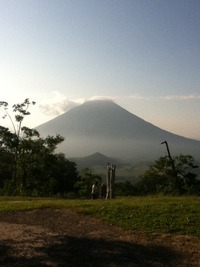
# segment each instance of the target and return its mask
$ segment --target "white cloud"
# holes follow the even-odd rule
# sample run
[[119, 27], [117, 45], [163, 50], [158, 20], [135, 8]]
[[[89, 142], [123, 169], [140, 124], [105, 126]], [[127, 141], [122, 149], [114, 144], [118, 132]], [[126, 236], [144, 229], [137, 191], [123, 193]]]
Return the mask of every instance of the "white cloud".
[[89, 101], [96, 100], [111, 100], [112, 102], [113, 98], [114, 97], [106, 96], [93, 96], [88, 99]]
[[53, 91], [51, 96], [41, 103], [40, 103], [39, 107], [41, 111], [45, 114], [49, 116], [57, 116], [69, 110], [74, 107], [82, 104], [86, 102], [86, 101], [99, 100], [105, 100], [116, 101], [120, 103], [121, 103], [129, 101], [152, 100], [157, 100], [161, 99], [166, 100], [193, 100], [200, 99], [200, 95], [190, 94], [192, 95], [170, 95], [158, 97], [151, 97], [143, 96], [139, 94], [134, 94], [127, 96], [102, 96], [98, 95], [92, 96], [88, 98], [84, 98], [70, 99], [65, 96], [57, 91]]
[[39, 106], [40, 110], [44, 113], [51, 116], [57, 116], [80, 104], [84, 102], [84, 100], [82, 99], [78, 99], [74, 101], [66, 98], [65, 96], [56, 91], [52, 92], [52, 97], [42, 102]]
[[107, 96], [97, 96], [99, 95], [92, 96], [88, 98], [84, 98], [70, 99], [65, 96], [57, 91], [53, 91], [51, 96], [44, 101], [40, 103], [39, 107], [41, 111], [45, 114], [49, 116], [57, 116], [69, 110], [74, 107], [84, 103], [87, 101], [98, 100], [107, 100], [120, 102], [127, 101], [148, 100], [154, 100], [158, 99], [169, 100], [195, 100], [200, 99], [200, 95], [190, 94], [192, 95], [169, 95], [156, 98], [154, 97], [149, 97], [143, 96], [139, 94], [133, 94], [129, 96], [113, 96], [115, 97]]
[[162, 97], [161, 97], [162, 99], [171, 100], [196, 100], [200, 99], [200, 95], [190, 94], [192, 95], [170, 95]]
[[86, 101], [99, 100], [112, 100], [114, 99], [108, 96], [93, 96], [87, 99], [86, 98], [70, 99], [63, 95], [57, 91], [53, 91], [55, 92], [52, 92], [52, 96], [44, 101], [40, 103], [39, 107], [42, 112], [47, 115], [52, 116], [57, 116], [69, 110], [74, 107], [82, 104], [86, 102]]

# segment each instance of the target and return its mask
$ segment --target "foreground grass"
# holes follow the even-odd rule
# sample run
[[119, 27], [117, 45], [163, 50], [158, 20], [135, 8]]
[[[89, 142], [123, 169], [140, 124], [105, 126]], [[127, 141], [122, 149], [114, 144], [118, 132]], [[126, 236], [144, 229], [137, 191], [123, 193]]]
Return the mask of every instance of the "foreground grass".
[[200, 198], [196, 197], [128, 197], [126, 198], [118, 198], [111, 200], [68, 200], [64, 199], [30, 198], [0, 198], [0, 217], [1, 215], [1, 211], [16, 211], [40, 208], [66, 208], [75, 210], [77, 212], [95, 216], [102, 219], [106, 220], [111, 223], [133, 231], [138, 231], [149, 234], [171, 233], [196, 236], [200, 238]]

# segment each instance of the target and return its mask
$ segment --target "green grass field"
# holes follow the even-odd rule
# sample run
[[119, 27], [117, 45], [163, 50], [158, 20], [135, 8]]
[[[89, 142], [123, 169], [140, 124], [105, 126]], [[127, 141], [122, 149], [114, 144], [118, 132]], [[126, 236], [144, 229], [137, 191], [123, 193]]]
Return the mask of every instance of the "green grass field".
[[130, 197], [118, 198], [110, 200], [74, 200], [49, 198], [0, 198], [0, 216], [2, 211], [20, 211], [29, 209], [44, 208], [50, 207], [51, 208], [63, 208], [72, 209], [76, 212], [94, 216], [105, 220], [111, 223], [133, 231], [149, 234], [153, 234], [170, 233], [196, 236], [200, 239], [200, 198], [196, 197], [164, 197], [161, 196], [157, 197]]

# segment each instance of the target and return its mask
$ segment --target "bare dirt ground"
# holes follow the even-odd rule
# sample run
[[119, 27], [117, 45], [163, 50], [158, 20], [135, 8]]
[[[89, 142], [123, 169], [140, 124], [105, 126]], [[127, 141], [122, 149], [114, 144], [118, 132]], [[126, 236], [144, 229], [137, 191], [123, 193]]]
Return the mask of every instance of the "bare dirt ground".
[[158, 267], [165, 266], [195, 267], [200, 266], [200, 240], [194, 237], [166, 235], [156, 235], [153, 237], [147, 237], [141, 234], [130, 232], [104, 222], [86, 215], [77, 214], [68, 210], [42, 209], [19, 212], [0, 212], [0, 267], [21, 267], [26, 266], [45, 267], [50, 266], [54, 267], [79, 266], [84, 267], [88, 266], [101, 267], [125, 267], [154, 266]]

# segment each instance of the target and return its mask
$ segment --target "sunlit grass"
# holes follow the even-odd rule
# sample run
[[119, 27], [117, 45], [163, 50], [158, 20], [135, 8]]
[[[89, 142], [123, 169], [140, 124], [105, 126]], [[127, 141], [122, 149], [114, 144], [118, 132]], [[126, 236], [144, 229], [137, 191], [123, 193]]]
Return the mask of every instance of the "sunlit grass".
[[128, 197], [126, 198], [118, 198], [110, 200], [79, 200], [81, 199], [74, 200], [46, 198], [0, 198], [0, 211], [14, 211], [41, 208], [63, 208], [72, 209], [77, 212], [98, 217], [111, 223], [133, 231], [138, 231], [149, 234], [170, 233], [188, 235], [192, 235], [200, 237], [200, 198], [196, 197]]

